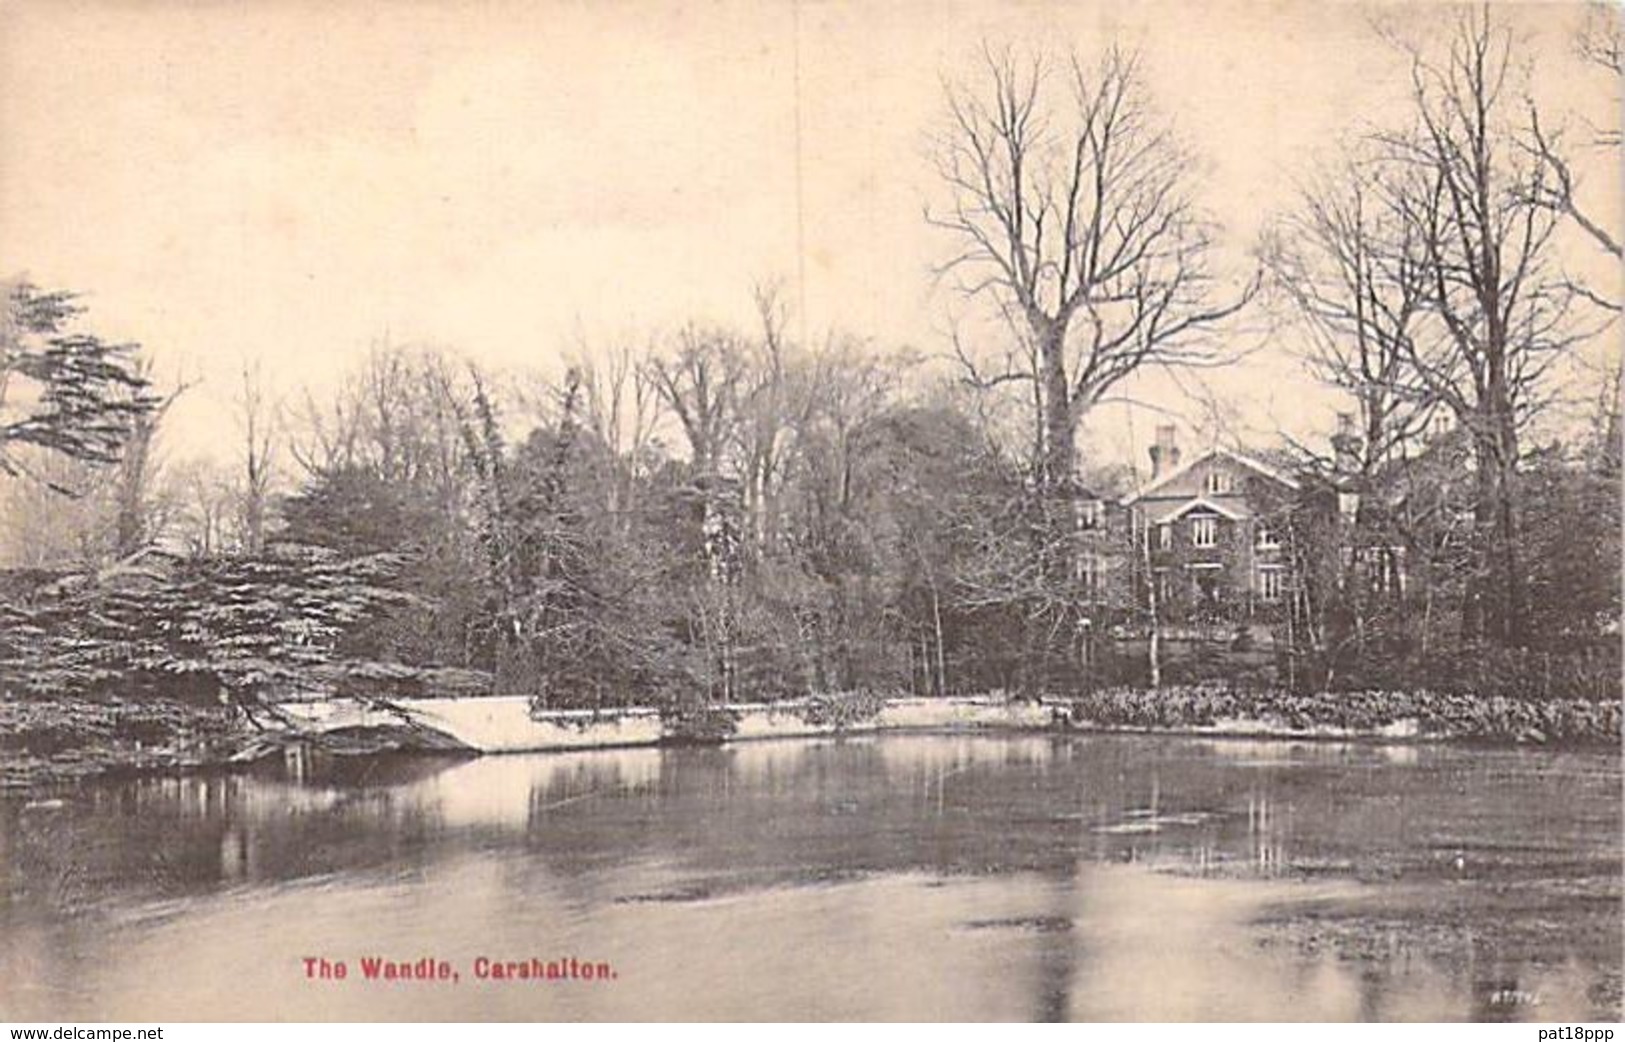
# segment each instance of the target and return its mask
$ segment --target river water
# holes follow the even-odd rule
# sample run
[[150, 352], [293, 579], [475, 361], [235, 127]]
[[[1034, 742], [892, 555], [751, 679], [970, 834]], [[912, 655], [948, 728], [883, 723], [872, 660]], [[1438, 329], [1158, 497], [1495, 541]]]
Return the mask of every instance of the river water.
[[[0, 1020], [650, 1019], [1211, 1020], [1593, 1019], [1618, 1016], [1621, 968], [1621, 761], [1618, 754], [1119, 736], [895, 736], [448, 760], [386, 760], [309, 772], [145, 780], [92, 787], [60, 803], [0, 803]], [[428, 966], [446, 979], [368, 979], [373, 959]]]

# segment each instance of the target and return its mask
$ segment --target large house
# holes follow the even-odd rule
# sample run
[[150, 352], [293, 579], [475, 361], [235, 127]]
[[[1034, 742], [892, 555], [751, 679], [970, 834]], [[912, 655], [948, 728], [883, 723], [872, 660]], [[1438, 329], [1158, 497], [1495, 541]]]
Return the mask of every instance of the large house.
[[1294, 477], [1250, 455], [1215, 446], [1183, 463], [1172, 425], [1158, 427], [1156, 442], [1150, 449], [1152, 472], [1147, 484], [1118, 501], [1127, 515], [1134, 603], [1171, 622], [1267, 620], [1279, 613], [1293, 583], [1279, 518], [1291, 504], [1300, 486]]

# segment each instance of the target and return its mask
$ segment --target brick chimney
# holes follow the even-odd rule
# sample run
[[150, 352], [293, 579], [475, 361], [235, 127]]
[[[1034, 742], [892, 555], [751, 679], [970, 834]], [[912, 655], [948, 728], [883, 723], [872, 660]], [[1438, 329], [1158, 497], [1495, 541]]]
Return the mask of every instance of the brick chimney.
[[1331, 439], [1336, 472], [1346, 475], [1355, 473], [1359, 468], [1359, 453], [1361, 446], [1361, 440], [1355, 429], [1355, 416], [1348, 412], [1338, 412], [1336, 430]]
[[1171, 423], [1157, 426], [1155, 444], [1150, 448], [1151, 470], [1151, 479], [1156, 480], [1163, 474], [1179, 467], [1180, 451], [1176, 443], [1176, 428]]

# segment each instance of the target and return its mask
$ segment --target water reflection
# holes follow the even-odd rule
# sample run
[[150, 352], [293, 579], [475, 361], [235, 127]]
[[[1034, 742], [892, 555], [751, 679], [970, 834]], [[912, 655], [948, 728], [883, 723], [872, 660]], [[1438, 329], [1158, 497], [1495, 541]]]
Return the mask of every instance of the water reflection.
[[[1182, 1019], [1552, 1019], [1614, 1015], [1620, 999], [1620, 765], [1617, 756], [1408, 747], [1402, 757], [1375, 746], [1118, 737], [891, 736], [840, 741], [751, 743], [725, 748], [299, 765], [299, 772], [142, 781], [91, 789], [55, 809], [0, 802], [0, 1016], [22, 1019]], [[308, 981], [306, 955], [353, 961], [367, 954], [452, 960], [465, 977], [458, 985]], [[475, 958], [527, 958], [608, 960], [619, 974], [613, 982], [519, 986], [472, 979]]]

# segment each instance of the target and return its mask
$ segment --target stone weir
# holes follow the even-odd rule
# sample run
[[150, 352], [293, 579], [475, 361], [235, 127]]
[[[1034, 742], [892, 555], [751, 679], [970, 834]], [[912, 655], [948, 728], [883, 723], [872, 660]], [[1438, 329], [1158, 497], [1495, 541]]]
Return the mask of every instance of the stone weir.
[[[528, 698], [516, 697], [416, 698], [370, 703], [348, 699], [285, 703], [277, 707], [300, 731], [344, 745], [356, 745], [355, 737], [369, 734], [418, 735], [421, 740], [400, 742], [400, 747], [498, 753], [553, 751], [648, 745], [683, 740], [657, 709], [636, 707], [599, 712], [590, 710], [533, 710]], [[1043, 728], [1053, 721], [1050, 707], [990, 698], [903, 699], [889, 700], [878, 711], [861, 719], [830, 722], [821, 718], [812, 701], [719, 706], [732, 726], [713, 740], [731, 741], [903, 730]]]

